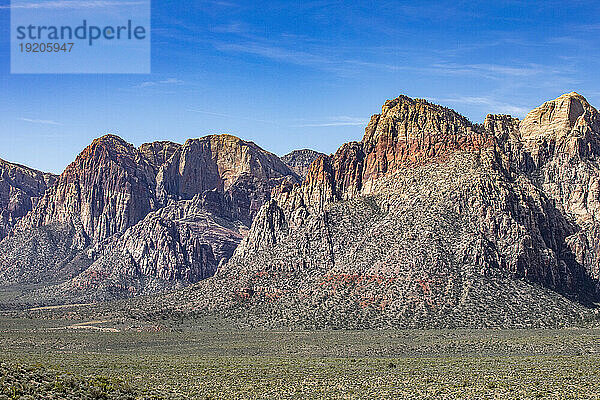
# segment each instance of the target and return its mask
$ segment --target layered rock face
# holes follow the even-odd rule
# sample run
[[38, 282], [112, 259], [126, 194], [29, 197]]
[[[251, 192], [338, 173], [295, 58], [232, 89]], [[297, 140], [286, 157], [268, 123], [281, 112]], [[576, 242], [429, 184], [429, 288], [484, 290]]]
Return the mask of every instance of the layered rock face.
[[221, 200], [214, 196], [215, 207], [234, 211], [233, 217], [249, 224], [263, 202], [269, 198], [271, 190], [287, 176], [298, 182], [296, 174], [275, 155], [262, 149], [252, 142], [247, 142], [230, 135], [213, 135], [198, 139], [190, 139], [159, 169], [157, 176], [157, 193], [164, 205], [170, 200], [187, 200], [209, 191], [215, 191], [223, 194]]
[[310, 165], [318, 158], [324, 154], [313, 150], [307, 149], [303, 149], [301, 150], [295, 150], [290, 153], [285, 155], [281, 157], [281, 160], [296, 173], [299, 177], [304, 178], [308, 172]]
[[34, 208], [47, 189], [53, 185], [57, 178], [55, 175], [34, 170], [30, 168], [8, 162], [0, 159], [0, 240], [6, 236], [18, 221]]
[[275, 156], [250, 143], [228, 135], [215, 135], [186, 142], [184, 146], [169, 142], [155, 142], [142, 145], [139, 150], [119, 137], [108, 135], [96, 140], [81, 153], [15, 228], [12, 237], [0, 242], [0, 275], [8, 283], [59, 283], [25, 296], [27, 301], [84, 298], [97, 300], [144, 293], [190, 284], [213, 275], [219, 264], [230, 258], [243, 235], [247, 233], [255, 213], [270, 196], [270, 190], [285, 178], [297, 183], [297, 176]]
[[[338, 200], [347, 200], [366, 195], [390, 197], [390, 185], [380, 183], [400, 179], [400, 174], [412, 174], [421, 165], [433, 164], [439, 172], [454, 158], [463, 153], [478, 157], [479, 162], [471, 168], [470, 174], [477, 176], [488, 170], [494, 173], [469, 183], [458, 194], [445, 190], [444, 186], [455, 187], [445, 174], [432, 178], [446, 183], [435, 191], [454, 196], [454, 208], [462, 207], [461, 213], [468, 215], [476, 222], [473, 228], [484, 240], [494, 243], [497, 259], [492, 262], [515, 276], [523, 277], [561, 292], [574, 294], [581, 290], [589, 289], [589, 282], [585, 279], [583, 265], [574, 261], [568, 245], [569, 238], [578, 230], [547, 194], [548, 188], [538, 184], [524, 171], [519, 172], [520, 164], [510, 165], [511, 157], [520, 160], [528, 158], [527, 140], [521, 139], [521, 129], [539, 110], [534, 110], [522, 124], [507, 116], [488, 116], [483, 126], [474, 125], [451, 110], [420, 100], [413, 100], [402, 96], [385, 104], [381, 114], [372, 118], [362, 142], [345, 144], [332, 158], [324, 157], [313, 164], [303, 185], [280, 189], [275, 199], [287, 217], [281, 226], [300, 227], [312, 216], [327, 212], [328, 205]], [[252, 258], [245, 248], [260, 249], [259, 241], [241, 246], [238, 252], [245, 257]], [[419, 197], [429, 197], [434, 193], [429, 188], [413, 193]], [[450, 179], [458, 181], [458, 171], [450, 171]], [[405, 187], [399, 191], [408, 192], [411, 188]], [[513, 149], [518, 155], [506, 154]], [[433, 231], [440, 230], [432, 226]]]
[[363, 193], [368, 193], [374, 180], [380, 177], [394, 172], [400, 167], [407, 164], [418, 164], [434, 158], [441, 158], [458, 150], [475, 151], [491, 143], [489, 136], [484, 133], [481, 128], [470, 123], [466, 118], [447, 108], [432, 104], [424, 100], [414, 100], [404, 96], [387, 101], [382, 108], [382, 114], [373, 116], [367, 127], [362, 142], [365, 159], [365, 166], [362, 177], [363, 187]]
[[[493, 137], [481, 126], [470, 123], [466, 118], [447, 108], [426, 102], [428, 101], [401, 96], [396, 99], [387, 101], [382, 108], [382, 113], [373, 116], [368, 124], [362, 141], [343, 144], [332, 157], [322, 156], [311, 165], [306, 175], [305, 181], [297, 192], [302, 192], [302, 199], [292, 200], [291, 208], [300, 203], [317, 209], [333, 200], [349, 199], [359, 195], [367, 195], [373, 192], [374, 183], [381, 177], [387, 176], [408, 165], [414, 166], [434, 160], [440, 160], [457, 151], [476, 151], [493, 145]], [[286, 198], [283, 203], [291, 201]]]
[[315, 327], [499, 327], [552, 326], [575, 323], [587, 312], [580, 304], [590, 305], [600, 298], [598, 279], [598, 228], [595, 222], [600, 171], [597, 159], [598, 112], [576, 93], [570, 93], [533, 110], [523, 122], [506, 115], [489, 115], [482, 126], [474, 124], [447, 108], [402, 96], [385, 104], [380, 115], [373, 116], [362, 141], [343, 145], [333, 156], [322, 156], [313, 162], [302, 185], [286, 181], [273, 191], [275, 197], [260, 210], [250, 231], [228, 263], [213, 278], [174, 298], [171, 307], [177, 310], [193, 308], [233, 315], [255, 325]]
[[142, 144], [139, 148], [139, 152], [146, 158], [155, 169], [157, 171], [177, 150], [181, 148], [180, 144], [168, 141], [157, 141], [155, 142]]

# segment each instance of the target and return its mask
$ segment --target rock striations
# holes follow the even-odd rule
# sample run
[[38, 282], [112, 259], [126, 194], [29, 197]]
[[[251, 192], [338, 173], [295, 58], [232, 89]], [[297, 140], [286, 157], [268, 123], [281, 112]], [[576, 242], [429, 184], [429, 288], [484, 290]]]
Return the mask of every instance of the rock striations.
[[450, 109], [403, 96], [385, 103], [381, 114], [372, 117], [362, 141], [345, 144], [332, 156], [322, 156], [312, 163], [303, 183], [284, 182], [273, 191], [273, 199], [263, 205], [250, 230], [227, 264], [212, 278], [181, 292], [160, 298], [160, 310], [215, 312], [244, 320], [249, 324], [274, 327], [289, 326], [311, 328], [449, 327], [505, 327], [550, 326], [580, 322], [588, 307], [600, 299], [599, 268], [600, 260], [598, 214], [600, 167], [597, 150], [600, 143], [599, 112], [577, 93], [569, 93], [532, 111], [523, 121], [504, 115], [488, 115], [483, 125], [473, 124]]
[[107, 135], [93, 141], [60, 176], [57, 182], [42, 198], [33, 211], [18, 224], [17, 231], [54, 224], [72, 225], [81, 230], [81, 249], [93, 242], [101, 241], [136, 224], [149, 212], [155, 208], [154, 179], [152, 168], [150, 164], [135, 147], [115, 135]]
[[254, 143], [244, 141], [232, 135], [213, 135], [198, 139], [190, 139], [172, 155], [170, 159], [162, 165], [157, 174], [157, 194], [162, 204], [167, 204], [169, 200], [188, 200], [197, 195], [207, 194], [208, 191], [215, 191], [222, 195], [210, 194], [204, 199], [222, 212], [231, 213], [230, 217], [240, 220], [250, 225], [252, 219], [264, 201], [270, 197], [270, 191], [288, 176], [296, 182], [299, 178], [277, 156], [262, 149]]
[[154, 168], [157, 171], [164, 163], [168, 161], [175, 151], [181, 148], [180, 144], [168, 141], [156, 141], [158, 142], [146, 143], [140, 146], [139, 151], [149, 162]]

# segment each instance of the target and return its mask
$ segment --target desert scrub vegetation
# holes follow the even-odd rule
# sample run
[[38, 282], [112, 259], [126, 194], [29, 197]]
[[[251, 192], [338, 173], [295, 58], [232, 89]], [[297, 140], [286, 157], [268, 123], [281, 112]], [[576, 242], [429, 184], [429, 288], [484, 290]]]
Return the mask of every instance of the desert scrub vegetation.
[[[19, 383], [29, 374], [43, 374], [49, 385], [37, 387], [52, 390], [57, 376], [70, 376], [79, 391], [73, 398], [95, 398], [82, 396], [87, 387], [97, 387], [105, 398], [172, 399], [498, 399], [600, 399], [600, 329], [516, 330], [473, 330], [337, 331], [297, 332], [211, 329], [207, 326], [182, 325], [177, 331], [127, 330], [126, 326], [114, 325], [120, 332], [89, 330], [55, 329], [61, 321], [0, 319], [0, 358], [6, 365], [36, 372], [19, 375]], [[44, 398], [69, 398], [49, 391]]]
[[110, 399], [135, 399], [137, 393], [120, 379], [100, 376], [81, 377], [71, 374], [47, 369], [39, 365], [24, 366], [19, 364], [1, 362], [0, 367], [0, 400], [19, 399]]

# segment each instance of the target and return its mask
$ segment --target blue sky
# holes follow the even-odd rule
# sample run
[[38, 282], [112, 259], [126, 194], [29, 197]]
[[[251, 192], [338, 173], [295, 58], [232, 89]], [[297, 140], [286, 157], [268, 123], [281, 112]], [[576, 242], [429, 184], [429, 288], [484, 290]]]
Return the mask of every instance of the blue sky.
[[[137, 145], [150, 141], [164, 139], [182, 142], [189, 138], [216, 133], [230, 133], [252, 141], [279, 155], [296, 148], [312, 148], [329, 153], [348, 140], [360, 140], [369, 117], [378, 112], [385, 100], [402, 94], [425, 98], [451, 107], [478, 123], [489, 113], [507, 113], [520, 117], [542, 102], [573, 90], [585, 95], [592, 104], [600, 107], [600, 6], [597, 1], [405, 1], [342, 2], [322, 1], [152, 1], [152, 75], [10, 75], [10, 18], [7, 0], [0, 0], [0, 158], [59, 173], [92, 139], [110, 131]], [[70, 0], [86, 6], [103, 3], [96, 0]]]

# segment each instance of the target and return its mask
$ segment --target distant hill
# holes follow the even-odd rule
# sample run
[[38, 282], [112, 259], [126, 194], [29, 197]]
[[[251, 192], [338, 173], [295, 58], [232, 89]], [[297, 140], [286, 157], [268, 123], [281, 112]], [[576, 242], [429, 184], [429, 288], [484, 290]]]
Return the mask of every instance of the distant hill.
[[325, 154], [312, 150], [308, 149], [303, 149], [301, 150], [295, 150], [281, 157], [282, 161], [301, 177], [304, 178], [309, 170], [311, 164], [319, 157]]

